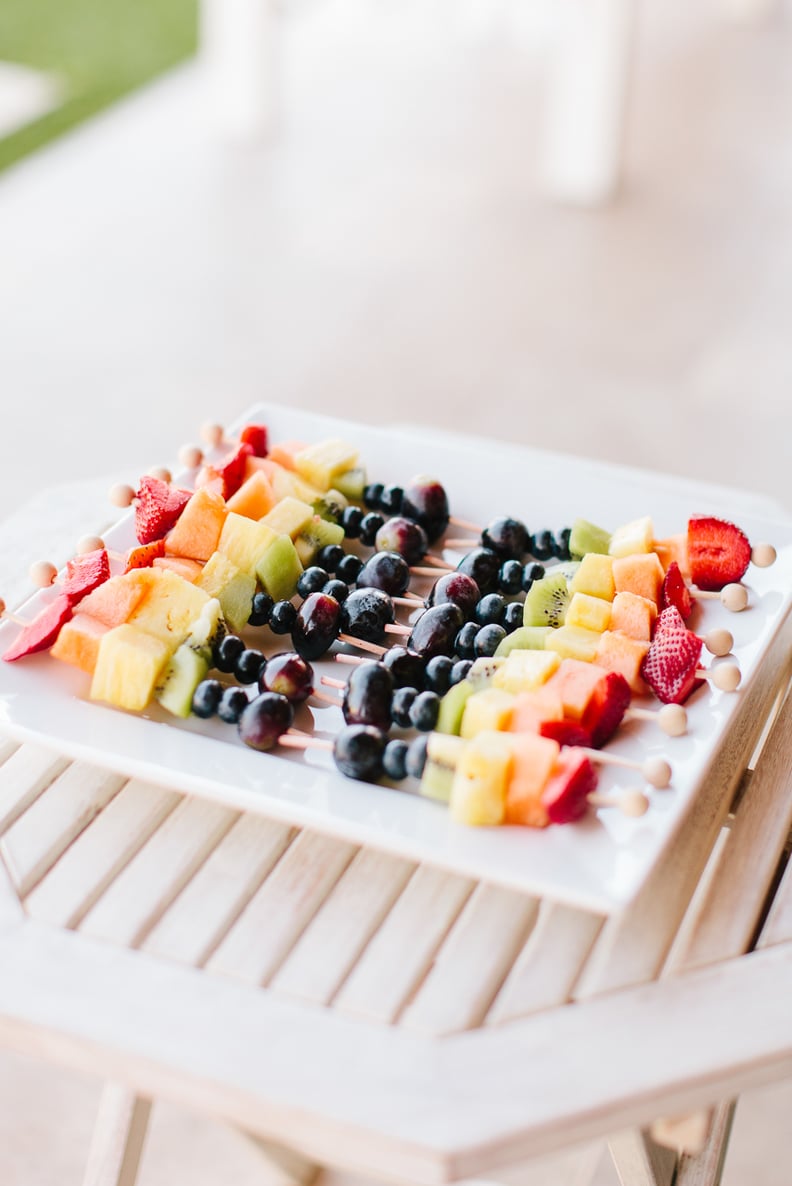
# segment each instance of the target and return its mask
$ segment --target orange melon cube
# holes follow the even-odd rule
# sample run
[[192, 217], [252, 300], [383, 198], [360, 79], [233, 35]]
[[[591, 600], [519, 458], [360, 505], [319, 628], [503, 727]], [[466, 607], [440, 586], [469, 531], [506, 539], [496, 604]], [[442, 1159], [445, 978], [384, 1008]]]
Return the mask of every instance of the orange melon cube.
[[628, 635], [613, 631], [606, 631], [601, 637], [594, 665], [621, 674], [627, 682], [632, 692], [645, 695], [649, 690], [640, 673], [643, 660], [649, 649], [649, 642], [631, 638]]
[[541, 802], [541, 795], [558, 758], [560, 747], [556, 741], [533, 734], [525, 733], [514, 737], [512, 744], [512, 763], [507, 782], [504, 823], [535, 827], [545, 827], [549, 822], [548, 814]]
[[237, 491], [227, 502], [227, 510], [251, 519], [258, 520], [264, 517], [275, 505], [277, 501], [271, 484], [265, 472], [257, 468], [243, 483]]
[[610, 629], [624, 634], [632, 638], [644, 641], [651, 641], [653, 627], [657, 614], [657, 608], [654, 602], [631, 592], [624, 591], [617, 593], [612, 604]]
[[169, 555], [188, 558], [204, 564], [215, 551], [227, 516], [226, 504], [221, 494], [208, 485], [200, 488], [190, 498], [177, 522], [166, 537], [166, 550]]
[[303, 450], [307, 447], [307, 443], [302, 441], [294, 440], [287, 440], [276, 443], [269, 449], [269, 456], [270, 460], [278, 464], [291, 471], [295, 471], [295, 455]]
[[561, 721], [564, 717], [562, 702], [558, 692], [546, 686], [536, 691], [522, 692], [516, 696], [512, 709], [509, 731], [517, 733], [537, 733], [543, 721]]
[[112, 628], [98, 619], [84, 612], [79, 612], [63, 625], [50, 652], [52, 656], [76, 667], [87, 674], [92, 675], [95, 670], [101, 639]]
[[149, 575], [151, 570], [147, 568], [136, 568], [127, 573], [112, 577], [87, 595], [80, 603], [80, 612], [95, 618], [108, 627], [114, 627], [126, 622], [142, 600], [149, 586], [143, 578]]
[[126, 555], [126, 571], [151, 566], [155, 558], [165, 554], [165, 540], [162, 538], [147, 544], [135, 546]]
[[616, 593], [629, 592], [651, 600], [656, 606], [659, 602], [664, 578], [663, 567], [656, 553], [650, 552], [621, 557], [614, 559], [613, 572]]
[[186, 557], [176, 556], [166, 556], [157, 558], [153, 562], [153, 567], [173, 572], [192, 584], [197, 580], [203, 570], [203, 566], [200, 562]]
[[581, 721], [597, 685], [602, 676], [601, 670], [592, 662], [565, 658], [547, 684], [545, 689], [558, 695], [560, 699], [564, 717], [577, 722]]
[[688, 554], [687, 541], [687, 533], [680, 533], [655, 542], [655, 550], [666, 573], [672, 562], [676, 561], [682, 573], [689, 580], [691, 576]]

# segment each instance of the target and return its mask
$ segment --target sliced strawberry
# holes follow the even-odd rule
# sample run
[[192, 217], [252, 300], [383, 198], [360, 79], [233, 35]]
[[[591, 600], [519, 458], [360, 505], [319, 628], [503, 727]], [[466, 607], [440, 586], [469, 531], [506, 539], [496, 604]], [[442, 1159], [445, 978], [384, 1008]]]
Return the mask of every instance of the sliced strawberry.
[[171, 485], [159, 479], [147, 475], [142, 478], [136, 494], [135, 519], [135, 530], [138, 541], [142, 544], [150, 543], [162, 537], [175, 523], [191, 496], [191, 492]]
[[240, 434], [240, 442], [251, 447], [253, 455], [259, 457], [266, 457], [268, 453], [268, 431], [265, 425], [257, 424], [248, 424], [242, 430]]
[[110, 577], [109, 557], [106, 549], [102, 548], [78, 556], [67, 562], [66, 575], [61, 584], [61, 592], [65, 594], [73, 605]]
[[10, 662], [50, 647], [56, 639], [62, 625], [72, 617], [72, 604], [67, 594], [59, 593], [55, 599], [49, 604], [33, 619], [23, 627], [15, 642], [3, 655], [4, 660]]
[[211, 492], [224, 497], [225, 483], [223, 476], [214, 466], [207, 464], [200, 469], [195, 480], [195, 486], [196, 490], [200, 488], [208, 488]]
[[675, 606], [684, 620], [688, 619], [694, 608], [694, 603], [684, 579], [679, 564], [675, 561], [671, 561], [665, 576], [661, 592], [661, 610], [671, 605]]
[[125, 571], [127, 572], [133, 569], [148, 567], [152, 565], [155, 558], [164, 556], [166, 544], [164, 537], [147, 544], [143, 544], [132, 548], [127, 554]]
[[241, 485], [245, 477], [247, 457], [252, 456], [254, 452], [250, 444], [241, 443], [238, 447], [219, 461], [215, 467], [222, 477], [224, 484], [223, 498], [227, 499], [231, 497]]
[[631, 689], [626, 679], [620, 673], [609, 671], [597, 682], [581, 719], [581, 726], [591, 734], [591, 745], [598, 748], [605, 744], [613, 735], [620, 724], [631, 701]]
[[588, 731], [581, 725], [576, 722], [566, 719], [560, 720], [545, 720], [538, 723], [538, 735], [557, 741], [562, 746], [581, 746], [588, 747], [592, 745], [592, 740]]
[[702, 590], [718, 591], [727, 584], [740, 581], [751, 560], [751, 546], [747, 537], [741, 529], [732, 523], [712, 516], [694, 516], [689, 519], [687, 539], [689, 560], [692, 580]]
[[678, 609], [672, 605], [663, 610], [658, 617], [651, 645], [644, 659], [641, 670], [642, 676], [663, 703], [683, 703], [699, 683], [695, 674], [698, 667], [703, 643], [701, 639], [687, 628]]
[[541, 803], [547, 812], [551, 822], [560, 824], [572, 822], [580, 818], [586, 813], [588, 806], [588, 795], [595, 791], [598, 780], [596, 769], [588, 757], [573, 749], [563, 749], [541, 795]]

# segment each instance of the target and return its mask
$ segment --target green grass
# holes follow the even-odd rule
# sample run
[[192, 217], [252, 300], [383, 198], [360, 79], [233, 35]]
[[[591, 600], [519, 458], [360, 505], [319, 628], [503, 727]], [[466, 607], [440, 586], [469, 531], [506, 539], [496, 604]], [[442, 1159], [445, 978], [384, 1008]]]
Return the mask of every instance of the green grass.
[[0, 0], [0, 59], [56, 74], [65, 87], [63, 105], [0, 140], [0, 171], [190, 55], [196, 50], [197, 0]]

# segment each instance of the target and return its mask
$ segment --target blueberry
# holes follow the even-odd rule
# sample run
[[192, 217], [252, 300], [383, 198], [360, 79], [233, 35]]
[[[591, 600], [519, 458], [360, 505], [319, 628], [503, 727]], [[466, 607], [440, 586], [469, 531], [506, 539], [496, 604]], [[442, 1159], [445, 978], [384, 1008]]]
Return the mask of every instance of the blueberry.
[[320, 591], [325, 594], [334, 598], [340, 604], [345, 600], [349, 593], [349, 587], [342, 581], [336, 578], [328, 581]]
[[250, 648], [246, 648], [241, 652], [232, 673], [240, 684], [250, 684], [257, 683], [266, 665], [266, 659], [260, 651]]
[[274, 603], [272, 597], [268, 594], [264, 592], [258, 592], [253, 596], [251, 613], [247, 623], [252, 626], [265, 626], [268, 622], [271, 611]]
[[557, 541], [557, 545], [555, 553], [558, 559], [562, 561], [569, 561], [571, 558], [569, 544], [571, 536], [571, 528], [565, 526], [558, 534]]
[[242, 639], [235, 635], [229, 634], [224, 636], [215, 650], [214, 659], [214, 664], [217, 669], [226, 673], [232, 673], [240, 656], [245, 649], [245, 645]]
[[460, 659], [453, 665], [450, 682], [452, 687], [466, 679], [473, 665], [473, 661], [469, 659]]
[[370, 726], [360, 725], [351, 725], [341, 730], [334, 739], [333, 754], [337, 768], [348, 777], [364, 781], [375, 781], [381, 776], [383, 769], [383, 754], [385, 746], [385, 735], [379, 730]]
[[495, 552], [488, 548], [478, 547], [469, 552], [460, 562], [457, 567], [457, 571], [464, 573], [472, 578], [477, 584], [482, 595], [495, 591], [498, 585], [501, 560]]
[[522, 603], [516, 601], [508, 604], [505, 609], [504, 618], [502, 623], [507, 632], [510, 633], [523, 625], [524, 615], [524, 607]]
[[553, 535], [549, 530], [545, 529], [537, 533], [531, 537], [530, 542], [529, 551], [537, 560], [544, 561], [552, 558], [554, 554], [555, 542]]
[[506, 636], [506, 630], [500, 625], [491, 624], [482, 627], [478, 632], [475, 638], [474, 649], [476, 657], [492, 657], [500, 643]]
[[289, 600], [282, 600], [275, 603], [270, 614], [269, 625], [272, 632], [278, 635], [283, 635], [291, 632], [297, 617], [296, 607]]
[[482, 545], [494, 551], [503, 559], [510, 558], [519, 559], [527, 549], [529, 537], [527, 529], [521, 521], [511, 518], [499, 518], [491, 522], [482, 533]]
[[469, 622], [464, 624], [456, 636], [454, 647], [455, 652], [459, 658], [466, 659], [472, 659], [476, 656], [475, 645], [475, 641], [480, 628], [477, 622]]
[[226, 688], [223, 692], [218, 705], [217, 714], [221, 719], [230, 724], [236, 724], [249, 702], [246, 692], [240, 687], [231, 686]]
[[403, 488], [397, 485], [388, 485], [383, 490], [379, 501], [380, 507], [387, 515], [396, 515], [400, 514], [404, 493]]
[[344, 557], [338, 564], [336, 568], [336, 577], [344, 582], [348, 585], [354, 584], [363, 566], [363, 561], [357, 556], [352, 553], [348, 553]]
[[192, 711], [195, 716], [204, 719], [208, 719], [215, 715], [223, 690], [223, 686], [217, 679], [205, 679], [199, 683], [195, 689], [192, 702]]
[[303, 571], [297, 582], [297, 593], [304, 599], [311, 595], [312, 593], [321, 591], [329, 579], [329, 573], [324, 569], [315, 565], [309, 567]]
[[520, 592], [522, 588], [523, 566], [517, 559], [509, 559], [502, 564], [499, 575], [499, 588], [502, 593], [508, 596], [514, 595]]
[[381, 483], [371, 483], [364, 488], [362, 501], [369, 510], [378, 510], [380, 506], [380, 502], [385, 486]]
[[355, 539], [359, 537], [361, 525], [364, 516], [360, 508], [355, 506], [349, 506], [343, 510], [341, 518], [341, 524], [344, 530], [346, 538]]
[[369, 512], [363, 519], [360, 526], [360, 538], [362, 543], [368, 547], [373, 547], [375, 543], [377, 533], [384, 524], [385, 520], [383, 516], [376, 512]]
[[418, 695], [417, 688], [404, 686], [396, 689], [393, 695], [391, 706], [391, 715], [393, 723], [402, 728], [411, 728], [410, 710]]
[[442, 655], [431, 658], [426, 667], [426, 681], [428, 689], [440, 696], [444, 695], [450, 686], [451, 673], [455, 662], [449, 657]]
[[476, 608], [475, 619], [481, 625], [500, 624], [503, 617], [505, 606], [503, 597], [497, 593], [490, 593], [481, 598]]
[[330, 574], [335, 573], [338, 563], [342, 560], [345, 553], [341, 547], [337, 544], [330, 544], [323, 547], [316, 556], [316, 563]]
[[528, 592], [535, 581], [541, 580], [545, 574], [544, 566], [538, 563], [531, 562], [524, 565], [522, 580], [522, 587], [523, 591]]
[[410, 720], [414, 728], [422, 732], [429, 732], [434, 729], [438, 718], [440, 700], [437, 694], [431, 691], [424, 691], [415, 698], [410, 710]]
[[403, 780], [407, 776], [406, 762], [408, 750], [408, 743], [401, 739], [392, 739], [386, 743], [383, 755], [383, 771], [387, 777], [396, 782]]
[[406, 766], [407, 774], [411, 777], [421, 779], [426, 762], [428, 739], [428, 735], [425, 734], [410, 741], [406, 761]]

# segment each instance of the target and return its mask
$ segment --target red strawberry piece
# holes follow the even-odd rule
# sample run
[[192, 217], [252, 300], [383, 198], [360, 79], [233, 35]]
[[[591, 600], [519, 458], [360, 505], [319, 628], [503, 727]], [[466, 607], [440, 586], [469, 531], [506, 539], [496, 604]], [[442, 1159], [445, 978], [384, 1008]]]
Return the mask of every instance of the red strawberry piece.
[[55, 641], [62, 625], [72, 617], [72, 604], [67, 594], [59, 593], [55, 599], [51, 602], [23, 627], [15, 642], [3, 655], [3, 659], [10, 662], [50, 647]]
[[161, 538], [148, 544], [143, 544], [133, 548], [127, 553], [125, 573], [133, 569], [148, 567], [152, 566], [154, 558], [165, 556], [165, 539]]
[[616, 672], [608, 672], [596, 683], [580, 722], [583, 728], [591, 734], [591, 745], [598, 748], [605, 744], [615, 732], [622, 720], [631, 700], [631, 689], [624, 676]]
[[109, 557], [106, 549], [98, 549], [73, 558], [67, 564], [66, 575], [61, 584], [61, 592], [65, 594], [73, 605], [110, 577]]
[[675, 606], [684, 620], [688, 619], [694, 608], [694, 603], [682, 574], [680, 567], [676, 561], [672, 561], [669, 566], [661, 589], [661, 610], [671, 605]]
[[238, 447], [219, 461], [214, 467], [222, 477], [224, 483], [223, 496], [226, 500], [231, 497], [241, 485], [245, 477], [247, 458], [253, 455], [253, 450], [250, 444], [241, 443]]
[[727, 584], [740, 581], [750, 563], [751, 555], [751, 546], [747, 537], [741, 529], [732, 523], [712, 516], [694, 516], [689, 519], [687, 536], [688, 552], [692, 580], [701, 590], [718, 591]]
[[573, 749], [565, 749], [561, 753], [541, 795], [541, 802], [547, 812], [551, 822], [560, 824], [572, 822], [580, 818], [586, 813], [588, 805], [588, 795], [595, 791], [598, 780], [596, 769], [588, 757]]
[[701, 638], [687, 629], [681, 615], [675, 606], [668, 606], [658, 616], [651, 645], [642, 665], [641, 674], [660, 700], [664, 703], [683, 703], [700, 681], [695, 678], [703, 643]]
[[556, 741], [562, 746], [581, 746], [588, 747], [592, 745], [592, 740], [588, 731], [581, 725], [574, 721], [564, 719], [541, 721], [538, 726], [539, 735]]
[[249, 445], [253, 451], [253, 455], [259, 457], [266, 457], [268, 453], [268, 431], [265, 425], [258, 424], [249, 424], [244, 427], [240, 434], [240, 442]]
[[164, 536], [175, 523], [191, 496], [189, 491], [172, 486], [158, 478], [144, 476], [136, 493], [135, 520], [135, 531], [138, 541], [142, 544], [148, 544]]
[[219, 495], [225, 498], [225, 482], [221, 473], [213, 465], [204, 465], [196, 476], [195, 485], [196, 490], [200, 488], [208, 488], [211, 492]]

